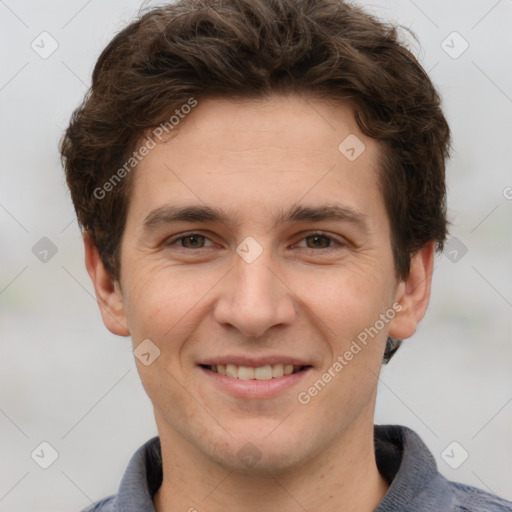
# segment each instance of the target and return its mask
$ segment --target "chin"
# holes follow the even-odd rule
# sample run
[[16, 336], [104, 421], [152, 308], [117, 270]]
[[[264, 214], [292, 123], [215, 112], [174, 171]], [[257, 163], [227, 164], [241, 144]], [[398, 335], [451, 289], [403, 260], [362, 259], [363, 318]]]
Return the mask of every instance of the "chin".
[[246, 429], [243, 434], [238, 434], [225, 438], [223, 443], [213, 443], [216, 447], [215, 451], [205, 454], [227, 470], [241, 474], [262, 475], [283, 473], [291, 470], [306, 459], [312, 457], [314, 449], [305, 444], [303, 439], [298, 432], [283, 429], [279, 432], [279, 423], [273, 420], [272, 427]]

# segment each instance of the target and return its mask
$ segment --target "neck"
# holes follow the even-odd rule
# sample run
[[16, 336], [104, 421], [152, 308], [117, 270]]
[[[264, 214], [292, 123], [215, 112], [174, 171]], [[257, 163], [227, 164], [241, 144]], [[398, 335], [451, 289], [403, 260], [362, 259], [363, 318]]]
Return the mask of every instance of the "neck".
[[373, 440], [373, 422], [366, 422], [367, 426], [363, 431], [358, 424], [335, 445], [331, 445], [329, 449], [310, 460], [298, 463], [299, 467], [286, 473], [244, 474], [232, 472], [213, 463], [205, 457], [187, 450], [182, 439], [160, 433], [164, 473], [162, 485], [153, 500], [156, 512], [196, 511], [201, 510], [231, 512], [242, 510], [250, 512], [313, 510], [320, 512], [373, 512], [388, 490], [389, 484], [379, 472], [376, 464]]

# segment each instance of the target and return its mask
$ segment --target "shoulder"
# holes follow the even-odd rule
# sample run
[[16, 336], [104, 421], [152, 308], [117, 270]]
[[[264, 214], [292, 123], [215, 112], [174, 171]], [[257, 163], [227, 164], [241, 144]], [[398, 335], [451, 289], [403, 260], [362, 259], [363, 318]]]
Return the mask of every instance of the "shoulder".
[[440, 512], [512, 512], [512, 503], [494, 494], [472, 486], [449, 480], [439, 472], [434, 456], [417, 433], [406, 427], [398, 425], [375, 425], [375, 452], [378, 469], [392, 484], [375, 512], [405, 511]]
[[478, 488], [456, 482], [450, 482], [455, 499], [456, 511], [465, 512], [512, 512], [512, 502]]
[[158, 435], [148, 441], [135, 452], [129, 461], [120, 483], [117, 494], [109, 496], [85, 508], [80, 512], [126, 512], [130, 511], [143, 512], [154, 512], [152, 498], [162, 483], [163, 476], [160, 441]]
[[113, 508], [114, 500], [115, 496], [110, 496], [97, 502], [82, 510], [81, 512], [113, 512]]

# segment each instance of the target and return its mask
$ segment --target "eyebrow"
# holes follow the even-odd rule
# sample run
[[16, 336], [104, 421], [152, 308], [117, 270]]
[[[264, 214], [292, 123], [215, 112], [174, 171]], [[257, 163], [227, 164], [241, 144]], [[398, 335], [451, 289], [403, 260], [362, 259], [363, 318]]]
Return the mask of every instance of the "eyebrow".
[[[204, 205], [196, 205], [180, 206], [166, 205], [150, 212], [144, 220], [141, 227], [145, 231], [151, 231], [168, 224], [175, 222], [208, 223], [218, 222], [227, 225], [238, 224], [239, 216], [235, 213]], [[273, 220], [275, 225], [298, 222], [340, 221], [349, 222], [366, 233], [370, 231], [367, 216], [351, 208], [338, 205], [324, 205], [314, 206], [294, 205], [290, 209], [278, 211]]]

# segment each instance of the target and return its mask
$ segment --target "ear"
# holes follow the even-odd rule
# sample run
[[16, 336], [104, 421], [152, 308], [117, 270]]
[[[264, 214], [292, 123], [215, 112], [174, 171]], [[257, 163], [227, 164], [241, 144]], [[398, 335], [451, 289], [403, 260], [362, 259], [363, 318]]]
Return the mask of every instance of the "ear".
[[395, 296], [395, 301], [401, 304], [402, 308], [395, 316], [390, 324], [388, 335], [394, 338], [401, 339], [405, 339], [411, 337], [416, 331], [417, 326], [426, 313], [430, 297], [435, 247], [434, 241], [426, 245], [411, 257], [411, 263], [410, 272], [406, 279], [399, 283]]
[[83, 238], [85, 251], [85, 264], [94, 286], [98, 304], [102, 317], [104, 323], [108, 330], [117, 335], [122, 336], [129, 336], [130, 333], [126, 319], [122, 292], [119, 284], [106, 269], [102, 261], [97, 248], [88, 232], [84, 232]]

